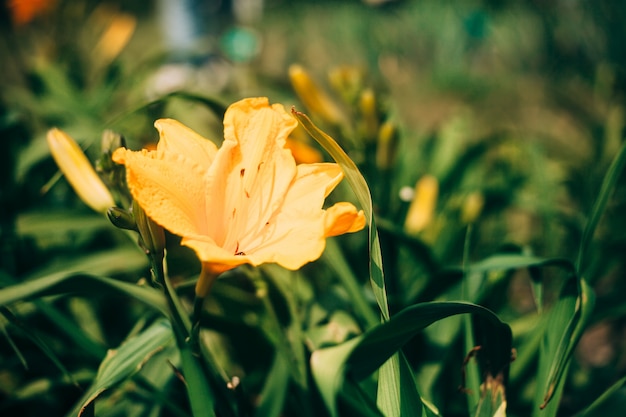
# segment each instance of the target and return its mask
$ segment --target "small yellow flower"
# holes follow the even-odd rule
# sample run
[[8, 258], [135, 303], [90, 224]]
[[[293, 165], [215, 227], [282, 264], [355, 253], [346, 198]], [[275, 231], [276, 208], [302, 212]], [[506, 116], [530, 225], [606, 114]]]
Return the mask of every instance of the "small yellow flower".
[[194, 249], [203, 264], [203, 270], [196, 288], [196, 295], [204, 297], [214, 276], [242, 264], [276, 263], [292, 271], [318, 258], [323, 251], [326, 237], [361, 230], [365, 224], [365, 216], [350, 203], [339, 203], [327, 210], [322, 209], [325, 199], [343, 177], [340, 167], [333, 163], [296, 164], [291, 153], [285, 146], [286, 139], [298, 123], [280, 104], [270, 105], [267, 98], [252, 98], [240, 101], [230, 106], [224, 117], [224, 142], [219, 149], [211, 142], [175, 120], [160, 119], [154, 124], [161, 134], [156, 151], [143, 150], [135, 153], [122, 147], [114, 152], [113, 160], [126, 166], [128, 185], [133, 196], [155, 222], [174, 233], [183, 237], [182, 244]]
[[417, 234], [426, 228], [431, 222], [434, 216], [438, 197], [439, 187], [438, 180], [433, 176], [429, 175], [425, 175], [417, 181], [415, 188], [415, 193], [414, 198], [410, 205], [406, 216], [404, 228], [409, 234]]
[[91, 164], [79, 146], [69, 135], [57, 128], [53, 128], [47, 132], [47, 139], [50, 150], [53, 157], [62, 172], [70, 184], [82, 200], [94, 210], [103, 213], [111, 207], [116, 206], [111, 194], [96, 172]]

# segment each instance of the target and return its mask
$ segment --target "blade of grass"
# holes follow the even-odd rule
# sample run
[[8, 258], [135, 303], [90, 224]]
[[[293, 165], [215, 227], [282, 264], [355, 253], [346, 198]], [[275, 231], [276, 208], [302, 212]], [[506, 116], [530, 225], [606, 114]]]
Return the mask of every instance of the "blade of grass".
[[374, 293], [376, 299], [382, 316], [384, 320], [389, 320], [389, 311], [384, 279], [383, 270], [382, 257], [378, 235], [373, 214], [373, 209], [370, 190], [363, 176], [358, 169], [356, 165], [336, 142], [336, 141], [314, 125], [306, 115], [292, 108], [292, 113], [307, 131], [333, 158], [342, 169], [345, 176], [356, 196], [365, 214], [369, 227], [370, 273], [370, 279]]
[[[363, 176], [356, 165], [337, 143], [336, 141], [314, 125], [310, 119], [304, 114], [292, 108], [292, 113], [309, 134], [326, 150], [342, 169], [346, 178], [357, 198], [365, 214], [369, 227], [369, 238], [368, 242], [369, 254], [370, 283], [383, 321], [388, 321], [390, 317], [388, 302], [383, 270], [382, 255], [378, 233], [374, 219], [371, 192]], [[395, 377], [394, 372], [383, 371], [379, 377], [379, 387], [384, 387], [385, 395], [377, 401], [380, 407], [388, 411], [396, 408], [395, 403], [403, 404], [403, 399], [399, 397], [402, 391], [399, 379]], [[407, 364], [403, 361], [398, 365], [402, 368]], [[408, 370], [404, 369], [403, 376]]]
[[259, 404], [255, 412], [255, 417], [278, 417], [282, 414], [290, 377], [289, 365], [286, 359], [281, 354], [276, 354], [271, 368], [260, 395]]
[[613, 384], [606, 390], [590, 405], [582, 411], [575, 416], [578, 417], [589, 417], [598, 415], [598, 409], [604, 405], [621, 389], [626, 385], [626, 375]]
[[131, 115], [138, 113], [145, 110], [150, 107], [160, 103], [164, 103], [172, 98], [180, 98], [187, 101], [197, 102], [205, 106], [213, 112], [221, 119], [223, 119], [227, 106], [218, 99], [189, 92], [179, 91], [174, 91], [154, 100], [140, 104], [133, 108], [127, 110], [112, 117], [105, 125], [110, 126], [115, 125]]
[[601, 188], [595, 202], [588, 221], [583, 232], [575, 265], [578, 272], [582, 274], [583, 261], [588, 247], [594, 235], [597, 226], [606, 207], [608, 201], [621, 174], [626, 163], [626, 143], [623, 143], [618, 153], [613, 160], [603, 180]]
[[48, 295], [57, 295], [70, 293], [94, 294], [100, 291], [118, 291], [138, 300], [166, 314], [168, 310], [161, 293], [157, 290], [146, 286], [142, 286], [100, 276], [73, 272], [59, 272], [10, 286], [0, 290], [0, 306], [5, 306], [14, 303]]
[[542, 385], [535, 398], [535, 415], [545, 417], [555, 416], [558, 410], [559, 401], [570, 359], [579, 340], [582, 335], [592, 313], [594, 301], [593, 291], [584, 281], [574, 277], [565, 284], [558, 302], [550, 311], [550, 318], [548, 322], [545, 335], [546, 339], [540, 353], [539, 371], [538, 380]]

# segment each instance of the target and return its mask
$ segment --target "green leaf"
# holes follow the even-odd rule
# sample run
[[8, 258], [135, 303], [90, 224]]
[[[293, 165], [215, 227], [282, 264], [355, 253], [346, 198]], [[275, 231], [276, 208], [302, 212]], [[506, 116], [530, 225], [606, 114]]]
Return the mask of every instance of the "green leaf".
[[128, 340], [115, 350], [110, 350], [100, 366], [94, 382], [85, 394], [78, 407], [72, 414], [78, 413], [79, 417], [83, 414], [83, 410], [94, 402], [96, 398], [106, 390], [125, 380], [138, 372], [149, 359], [157, 352], [163, 349], [174, 340], [171, 325], [167, 320], [162, 319], [157, 321], [138, 335]]
[[[605, 391], [590, 405], [585, 409], [575, 416], [578, 417], [588, 417], [600, 415], [608, 415], [606, 411], [601, 408], [609, 401], [614, 398], [615, 394], [626, 385], [626, 375], [616, 382]], [[620, 412], [623, 410], [614, 410]]]
[[73, 272], [61, 272], [9, 286], [0, 290], [0, 306], [5, 306], [17, 302], [50, 295], [57, 295], [69, 293], [98, 294], [102, 291], [118, 291], [138, 300], [168, 315], [167, 306], [161, 293], [156, 289], [100, 276]]
[[193, 417], [210, 417], [215, 416], [214, 395], [202, 365], [199, 361], [199, 359], [194, 353], [189, 345], [184, 341], [178, 340], [177, 344], [180, 352], [182, 364], [182, 371], [187, 387], [187, 392], [191, 407]]
[[283, 409], [291, 374], [287, 358], [280, 354], [275, 354], [273, 363], [262, 391], [260, 394], [259, 404], [255, 412], [255, 417], [277, 417], [281, 415]]
[[389, 417], [414, 416], [424, 416], [425, 411], [418, 390], [415, 377], [403, 353], [400, 351], [395, 354], [380, 367], [379, 372], [379, 379], [377, 400], [379, 407], [385, 416]]
[[116, 124], [130, 116], [145, 110], [154, 105], [165, 102], [173, 98], [180, 98], [187, 101], [197, 102], [205, 106], [212, 111], [214, 114], [222, 120], [227, 107], [221, 100], [215, 98], [188, 92], [180, 91], [176, 91], [167, 94], [154, 100], [140, 104], [134, 108], [126, 110], [110, 119], [105, 125], [110, 126]]
[[[73, 379], [71, 374], [65, 367], [52, 348], [35, 332], [31, 329], [17, 317], [6, 307], [0, 307], [0, 315], [4, 316], [9, 322], [21, 330], [25, 336], [39, 348], [53, 363], [63, 374], [67, 379], [77, 386], [78, 386], [77, 382]], [[14, 347], [16, 351], [21, 358], [22, 362], [26, 364], [25, 360], [14, 345], [9, 337], [7, 337], [9, 341]]]
[[[483, 345], [490, 348], [501, 358], [510, 357], [512, 338], [510, 328], [499, 320], [495, 314], [483, 307], [471, 303], [455, 302], [431, 302], [411, 306], [394, 315], [390, 320], [343, 344], [313, 352], [311, 359], [312, 373], [322, 396], [333, 417], [338, 416], [336, 401], [337, 395], [346, 378], [360, 380], [371, 374], [396, 353], [399, 349], [424, 328], [437, 321], [457, 314], [472, 313], [484, 318], [491, 331], [484, 333]], [[509, 363], [492, 362], [488, 371], [496, 374], [508, 367]]]
[[574, 267], [570, 261], [566, 259], [556, 258], [547, 259], [533, 256], [513, 254], [499, 254], [487, 258], [479, 262], [472, 264], [468, 269], [468, 273], [479, 273], [533, 267], [546, 267], [550, 266], [559, 267], [571, 273], [575, 272]]
[[593, 309], [594, 299], [593, 291], [583, 279], [577, 276], [575, 267], [569, 260], [556, 258], [546, 259], [531, 256], [506, 254], [493, 256], [470, 266], [469, 271], [482, 273], [500, 270], [536, 267], [556, 267], [561, 268], [566, 272], [567, 277], [560, 295], [559, 299], [549, 312], [543, 343], [540, 353], [539, 371], [537, 378], [540, 384], [535, 396], [534, 405], [534, 413], [538, 416], [547, 417], [556, 415], [559, 401], [570, 359], [577, 344], [588, 322]]
[[540, 352], [539, 371], [537, 378], [539, 385], [535, 399], [535, 415], [545, 417], [555, 416], [558, 410], [559, 401], [571, 357], [578, 342], [583, 333], [591, 315], [595, 299], [593, 291], [584, 280], [573, 277], [564, 284], [559, 300], [549, 313], [549, 319], [546, 327], [544, 343]]
[[[342, 169], [346, 178], [357, 198], [365, 214], [369, 227], [369, 238], [368, 243], [369, 251], [370, 281], [375, 298], [378, 304], [383, 321], [389, 320], [390, 316], [384, 277], [382, 255], [378, 233], [373, 214], [373, 205], [370, 191], [365, 179], [354, 162], [343, 150], [336, 141], [314, 125], [306, 115], [292, 109], [292, 113], [312, 137], [326, 150]], [[393, 409], [396, 403], [404, 403], [407, 399], [393, 398], [393, 395], [400, 395], [403, 391], [399, 379], [395, 379], [393, 372], [383, 372], [379, 377], [379, 384], [386, 387], [382, 401], [378, 399], [378, 404], [385, 409]], [[370, 325], [370, 320], [364, 315]]]
[[606, 205], [621, 174], [626, 163], [626, 143], [624, 143], [613, 160], [605, 176], [599, 193], [594, 205], [589, 219], [583, 232], [576, 261], [576, 268], [581, 274], [582, 263], [588, 246], [592, 239], [601, 217], [604, 212]]
[[382, 257], [378, 235], [373, 214], [373, 207], [369, 188], [363, 176], [358, 169], [356, 165], [336, 142], [336, 141], [314, 125], [306, 115], [293, 109], [292, 113], [307, 131], [333, 158], [342, 169], [345, 176], [356, 196], [363, 210], [368, 221], [369, 229], [370, 271], [370, 279], [376, 300], [377, 300], [383, 320], [389, 320], [389, 311], [384, 279]]

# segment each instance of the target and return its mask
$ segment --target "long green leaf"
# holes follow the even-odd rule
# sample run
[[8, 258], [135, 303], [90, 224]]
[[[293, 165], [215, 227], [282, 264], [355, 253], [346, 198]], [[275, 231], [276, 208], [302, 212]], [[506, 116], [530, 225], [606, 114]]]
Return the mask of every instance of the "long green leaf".
[[[475, 314], [485, 318], [492, 330], [486, 334], [485, 345], [493, 345], [504, 352], [498, 352], [500, 357], [510, 357], [512, 338], [510, 328], [499, 320], [495, 314], [483, 307], [471, 303], [455, 302], [432, 302], [414, 305], [405, 309], [393, 316], [390, 320], [343, 344], [333, 347], [316, 351], [312, 354], [311, 361], [312, 373], [323, 398], [333, 417], [338, 416], [336, 397], [346, 377], [360, 380], [368, 376], [382, 365], [406, 343], [424, 328], [437, 321], [450, 316], [467, 313]], [[497, 373], [507, 367], [509, 363], [492, 363], [492, 372]]]
[[363, 176], [358, 169], [356, 165], [337, 143], [336, 141], [314, 125], [308, 117], [303, 113], [292, 110], [292, 113], [312, 137], [329, 153], [342, 169], [345, 176], [356, 196], [363, 210], [368, 221], [369, 229], [370, 271], [370, 279], [376, 300], [377, 300], [383, 320], [389, 320], [389, 311], [384, 279], [383, 270], [382, 257], [378, 235], [373, 214], [373, 209], [370, 190]]
[[202, 104], [212, 111], [215, 115], [221, 119], [223, 117], [227, 107], [221, 100], [215, 98], [184, 91], [174, 91], [154, 100], [140, 104], [133, 108], [127, 109], [121, 113], [116, 115], [105, 124], [108, 126], [114, 125], [132, 115], [148, 109], [148, 108], [157, 104], [166, 102], [172, 98], [179, 98], [188, 101], [196, 102]]
[[[336, 141], [314, 125], [306, 115], [292, 109], [292, 113], [313, 138], [324, 148], [339, 165], [358, 200], [365, 214], [369, 227], [369, 238], [368, 242], [369, 250], [370, 281], [373, 293], [378, 304], [383, 321], [389, 320], [390, 316], [384, 277], [381, 247], [373, 213], [373, 205], [370, 191], [366, 181], [356, 165], [337, 143]], [[384, 387], [384, 391], [378, 391], [386, 395], [378, 399], [378, 404], [385, 410], [395, 409], [397, 403], [402, 404], [404, 400], [400, 396], [406, 388], [401, 387], [401, 383], [394, 372], [383, 371], [379, 377], [379, 385]], [[400, 369], [407, 365], [403, 360], [397, 365]], [[399, 375], [406, 375], [409, 370], [404, 368]], [[410, 397], [418, 395], [415, 391]]]
[[538, 380], [541, 387], [536, 391], [534, 413], [538, 416], [547, 417], [556, 415], [560, 395], [571, 356], [588, 322], [593, 309], [594, 299], [593, 291], [583, 279], [577, 276], [575, 267], [569, 260], [556, 258], [546, 259], [532, 256], [507, 254], [493, 256], [469, 267], [469, 272], [485, 272], [501, 270], [536, 267], [555, 267], [562, 268], [566, 273], [566, 281], [556, 304], [548, 313], [549, 317], [548, 323], [545, 329], [544, 340], [540, 356]]
[[589, 219], [583, 232], [577, 257], [576, 264], [576, 269], [581, 274], [582, 263], [588, 246], [592, 239], [597, 226], [604, 211], [607, 203], [617, 182], [626, 162], [626, 143], [624, 143], [613, 160], [605, 176], [599, 193], [594, 205]]
[[255, 417], [278, 417], [282, 414], [290, 378], [289, 363], [287, 359], [282, 355], [276, 353], [272, 366], [268, 375], [262, 391], [260, 395], [259, 404], [255, 412]]
[[[594, 300], [593, 290], [583, 280], [573, 277], [565, 285], [561, 293], [560, 299], [550, 312], [550, 319], [547, 325], [544, 345], [540, 354], [539, 372], [538, 380], [542, 389], [538, 390], [535, 399], [535, 415], [545, 417], [555, 416], [558, 410], [559, 399], [571, 357], [577, 344], [585, 329], [593, 310]], [[539, 408], [544, 412], [538, 412]]]
[[425, 410], [416, 383], [415, 377], [403, 353], [400, 351], [395, 354], [382, 365], [379, 370], [379, 381], [383, 381], [378, 383], [377, 402], [380, 409], [386, 417], [419, 416], [425, 416]]
[[98, 294], [102, 291], [115, 291], [123, 293], [144, 303], [166, 314], [168, 313], [167, 306], [162, 295], [158, 290], [105, 277], [82, 273], [70, 272], [59, 272], [10, 286], [0, 290], [0, 306], [5, 306], [17, 302], [49, 295], [57, 295], [70, 293], [91, 294]]
[[597, 416], [600, 408], [606, 404], [606, 402], [613, 398], [616, 393], [626, 385], [626, 375], [617, 381], [605, 391], [590, 405], [585, 409], [575, 416], [578, 417], [586, 417]]
[[110, 350], [100, 366], [94, 382], [85, 394], [78, 407], [72, 414], [81, 416], [84, 409], [106, 390], [125, 380], [140, 370], [147, 360], [174, 340], [171, 326], [167, 320], [161, 319], [153, 324], [138, 335], [128, 340], [115, 350]]
[[66, 378], [77, 386], [78, 386], [77, 382], [73, 379], [71, 374], [65, 367], [54, 351], [35, 331], [25, 324], [6, 307], [0, 307], [0, 315], [5, 317], [8, 321], [21, 330], [25, 336], [39, 348], [54, 364], [63, 374]]

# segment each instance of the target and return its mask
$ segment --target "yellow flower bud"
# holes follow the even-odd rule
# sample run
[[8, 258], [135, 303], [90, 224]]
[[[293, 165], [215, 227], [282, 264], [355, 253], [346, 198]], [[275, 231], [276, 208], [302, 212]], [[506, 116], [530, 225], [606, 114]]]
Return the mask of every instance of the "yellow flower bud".
[[417, 234], [426, 228], [431, 222], [434, 216], [438, 197], [438, 190], [439, 186], [438, 181], [434, 176], [429, 175], [425, 175], [417, 181], [415, 188], [415, 195], [409, 207], [404, 226], [406, 232], [412, 234]]
[[387, 121], [381, 125], [378, 134], [378, 141], [376, 151], [376, 164], [378, 169], [383, 170], [388, 170], [393, 166], [396, 157], [399, 139], [397, 129], [394, 123]]
[[342, 66], [335, 68], [329, 72], [329, 82], [333, 89], [339, 93], [345, 102], [351, 103], [354, 102], [359, 93], [363, 87], [364, 76], [363, 71], [353, 66]]
[[312, 113], [326, 121], [333, 124], [342, 124], [345, 119], [343, 112], [331, 98], [326, 93], [318, 87], [308, 73], [300, 65], [292, 64], [289, 69], [289, 76], [293, 87], [296, 93], [306, 108]]
[[377, 134], [379, 122], [375, 93], [372, 89], [368, 88], [361, 93], [359, 100], [359, 106], [362, 117], [363, 127], [363, 133], [366, 140], [374, 140]]
[[481, 212], [484, 205], [484, 198], [481, 192], [473, 192], [467, 196], [461, 209], [461, 221], [466, 224], [473, 223], [477, 219]]
[[132, 15], [126, 14], [116, 14], [104, 33], [100, 38], [94, 50], [96, 55], [103, 63], [110, 63], [118, 56], [130, 40], [134, 32], [136, 25], [136, 19]]
[[53, 157], [61, 171], [80, 198], [95, 211], [105, 213], [107, 209], [115, 205], [113, 198], [108, 189], [99, 177], [89, 161], [77, 143], [68, 135], [64, 132], [56, 128], [48, 130], [47, 139], [50, 150]]

